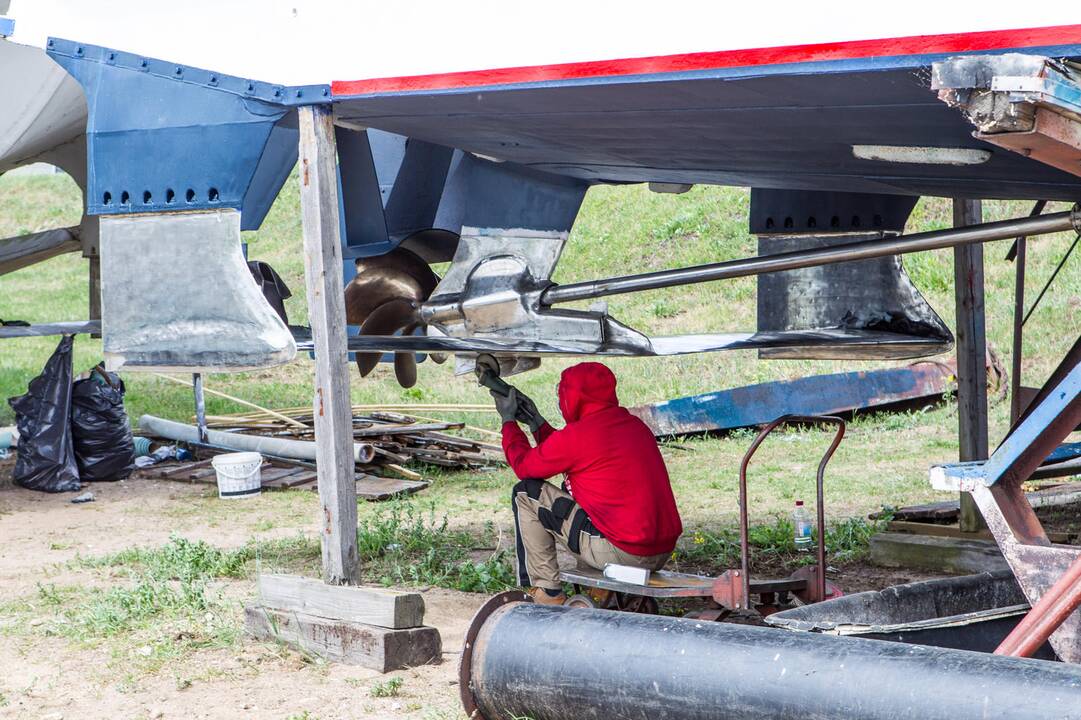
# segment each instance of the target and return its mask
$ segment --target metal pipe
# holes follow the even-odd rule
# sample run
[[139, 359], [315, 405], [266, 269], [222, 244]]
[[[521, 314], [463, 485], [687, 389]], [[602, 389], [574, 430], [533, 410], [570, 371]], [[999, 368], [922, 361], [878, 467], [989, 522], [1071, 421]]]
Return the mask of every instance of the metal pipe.
[[1045, 643], [1053, 632], [1081, 605], [1081, 556], [1078, 556], [1063, 575], [1050, 587], [1030, 610], [1022, 621], [1012, 630], [995, 651], [995, 655], [1004, 655], [1014, 657], [1029, 657]]
[[1010, 422], [1015, 423], [1020, 414], [1020, 397], [1022, 362], [1023, 330], [1022, 317], [1024, 306], [1024, 287], [1027, 256], [1027, 239], [1024, 235], [1017, 239], [1015, 278], [1015, 304], [1014, 308], [1011, 365], [1012, 372], [1010, 392]]
[[[316, 446], [315, 442], [210, 430], [206, 431], [207, 441], [200, 440], [198, 428], [182, 423], [167, 420], [149, 415], [142, 415], [139, 420], [139, 429], [147, 434], [171, 440], [193, 443], [206, 443], [239, 451], [252, 451], [280, 457], [313, 461], [317, 460]], [[354, 461], [363, 464], [371, 462], [375, 455], [375, 447], [368, 443], [352, 443]]]
[[195, 406], [195, 411], [196, 427], [198, 431], [199, 438], [199, 442], [203, 444], [208, 444], [208, 430], [206, 421], [205, 400], [202, 377], [201, 373], [194, 373], [192, 383]]
[[468, 631], [461, 661], [460, 688], [466, 716], [483, 720], [529, 717], [535, 720], [579, 720], [583, 718], [666, 718], [670, 720], [771, 720], [784, 717], [805, 720], [954, 720], [1081, 719], [1081, 668], [1063, 663], [1010, 658], [968, 651], [732, 624], [502, 600], [498, 597], [481, 609]]
[[[1015, 304], [1014, 308], [1011, 362], [1012, 366], [1010, 395], [1011, 407], [1010, 422], [1015, 423], [1020, 414], [1021, 361], [1022, 357], [1023, 331], [1022, 317], [1024, 310], [1024, 294], [1026, 263], [1027, 237], [1022, 235], [1017, 238], [1006, 259], [1015, 262]], [[1030, 217], [1041, 215], [1047, 204], [1047, 200], [1038, 200], [1030, 212]]]
[[541, 297], [541, 304], [548, 305], [590, 299], [624, 293], [634, 292], [845, 262], [937, 249], [959, 245], [1006, 239], [1022, 235], [1031, 236], [1068, 230], [1081, 230], [1081, 211], [1075, 209], [1070, 211], [936, 231], [897, 236], [813, 249], [801, 250], [670, 270], [554, 286], [547, 289]]

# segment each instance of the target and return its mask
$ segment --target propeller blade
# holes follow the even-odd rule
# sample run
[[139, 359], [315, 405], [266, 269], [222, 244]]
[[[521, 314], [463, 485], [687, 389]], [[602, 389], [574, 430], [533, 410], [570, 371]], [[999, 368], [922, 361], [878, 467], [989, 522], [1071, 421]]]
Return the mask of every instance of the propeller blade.
[[361, 377], [365, 377], [378, 365], [383, 353], [379, 352], [358, 352], [356, 355], [356, 363]]
[[[391, 335], [401, 328], [415, 325], [413, 318], [415, 310], [411, 302], [401, 299], [392, 299], [375, 308], [362, 324], [360, 332], [365, 335]], [[366, 376], [376, 367], [383, 353], [373, 353], [358, 353], [356, 357], [358, 369], [362, 377]]]
[[400, 299], [412, 301], [416, 305], [426, 301], [438, 282], [438, 278], [426, 263], [410, 251], [399, 248], [384, 255], [356, 260], [357, 276], [345, 287], [345, 298], [347, 322], [352, 325], [362, 325], [377, 308], [389, 300]]
[[395, 374], [398, 382], [403, 388], [409, 388], [415, 386], [417, 379], [417, 364], [413, 353], [396, 353], [394, 361]]

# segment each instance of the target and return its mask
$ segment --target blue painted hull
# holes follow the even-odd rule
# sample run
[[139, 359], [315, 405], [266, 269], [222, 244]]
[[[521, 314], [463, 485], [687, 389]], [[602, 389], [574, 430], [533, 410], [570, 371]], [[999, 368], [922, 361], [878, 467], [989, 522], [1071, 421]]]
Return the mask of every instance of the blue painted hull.
[[[588, 181], [703, 183], [760, 187], [920, 195], [1075, 200], [1081, 197], [1081, 178], [974, 139], [971, 126], [958, 111], [947, 107], [929, 87], [929, 64], [946, 56], [930, 55], [680, 73], [335, 98], [340, 119]], [[897, 163], [858, 159], [852, 154], [854, 144], [990, 149], [990, 161], [970, 166]], [[1028, 53], [1081, 57], [1079, 46], [1024, 49]]]

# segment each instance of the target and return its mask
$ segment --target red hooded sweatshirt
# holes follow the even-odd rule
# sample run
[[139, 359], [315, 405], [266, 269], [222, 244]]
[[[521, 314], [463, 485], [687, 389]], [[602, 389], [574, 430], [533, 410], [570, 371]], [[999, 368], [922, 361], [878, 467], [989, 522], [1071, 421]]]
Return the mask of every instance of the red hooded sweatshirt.
[[624, 551], [639, 556], [650, 556], [672, 551], [683, 529], [665, 465], [652, 431], [640, 420], [618, 404], [615, 375], [604, 364], [585, 362], [566, 369], [562, 374], [558, 388], [559, 406], [567, 425], [560, 431], [545, 423], [536, 433], [537, 446], [533, 448], [516, 422], [506, 422], [502, 428], [502, 444], [508, 462], [519, 479], [543, 479], [566, 472], [568, 490], [594, 524], [612, 544]]

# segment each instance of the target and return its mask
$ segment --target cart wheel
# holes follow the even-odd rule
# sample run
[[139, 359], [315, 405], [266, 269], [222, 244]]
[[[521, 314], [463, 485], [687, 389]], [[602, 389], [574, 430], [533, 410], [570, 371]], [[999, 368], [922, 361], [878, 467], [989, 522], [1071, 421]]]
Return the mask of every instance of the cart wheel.
[[616, 609], [626, 612], [645, 614], [658, 614], [659, 610], [659, 606], [654, 598], [645, 596], [629, 595], [621, 593], [616, 593]]
[[577, 608], [583, 608], [592, 609], [598, 606], [588, 594], [580, 593], [569, 597], [564, 604], [566, 607]]

